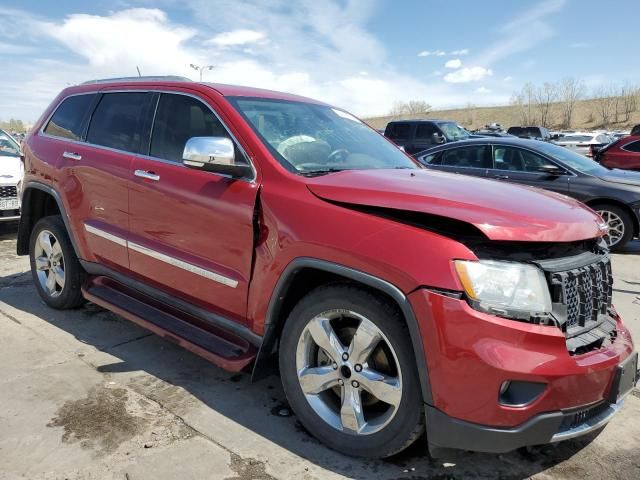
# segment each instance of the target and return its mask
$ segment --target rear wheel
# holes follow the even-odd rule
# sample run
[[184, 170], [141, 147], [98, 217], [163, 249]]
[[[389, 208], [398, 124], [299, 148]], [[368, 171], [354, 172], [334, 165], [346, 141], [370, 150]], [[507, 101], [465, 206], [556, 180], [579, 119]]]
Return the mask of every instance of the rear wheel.
[[308, 431], [333, 449], [349, 455], [377, 458], [393, 455], [412, 444], [422, 433], [424, 424], [420, 384], [410, 339], [402, 318], [395, 307], [371, 292], [347, 285], [333, 285], [318, 288], [302, 299], [287, 319], [280, 346], [280, 369], [284, 389], [293, 411]]
[[78, 260], [61, 217], [57, 216], [49, 216], [39, 220], [34, 227], [30, 239], [30, 259], [32, 275], [36, 289], [46, 304], [57, 309], [68, 309], [80, 306], [84, 301], [81, 291], [81, 287], [85, 277], [85, 273]]
[[591, 207], [599, 214], [600, 214], [609, 227], [609, 231], [604, 238], [610, 249], [616, 251], [621, 249], [633, 238], [634, 230], [634, 223], [629, 213], [625, 210], [615, 205], [609, 204], [596, 204]]

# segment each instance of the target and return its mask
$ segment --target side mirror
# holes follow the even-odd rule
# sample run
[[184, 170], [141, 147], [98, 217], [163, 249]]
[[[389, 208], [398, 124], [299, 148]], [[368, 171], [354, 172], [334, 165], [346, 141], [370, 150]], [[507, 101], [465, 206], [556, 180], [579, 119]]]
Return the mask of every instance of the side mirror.
[[446, 142], [446, 138], [442, 135], [436, 132], [432, 134], [432, 139], [434, 143], [439, 144], [443, 144]]
[[560, 176], [565, 174], [566, 172], [562, 169], [555, 165], [549, 164], [539, 167], [538, 170], [542, 173], [544, 173], [548, 175], [555, 176]]
[[192, 137], [187, 142], [183, 154], [183, 164], [190, 168], [198, 169], [230, 176], [232, 178], [245, 178], [252, 176], [252, 169], [249, 164], [241, 160], [236, 159], [234, 144], [231, 140], [225, 137]]

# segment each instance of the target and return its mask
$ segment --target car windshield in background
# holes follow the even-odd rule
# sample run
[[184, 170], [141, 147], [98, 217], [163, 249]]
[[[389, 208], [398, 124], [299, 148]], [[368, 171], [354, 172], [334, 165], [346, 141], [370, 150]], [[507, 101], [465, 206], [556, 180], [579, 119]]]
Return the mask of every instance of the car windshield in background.
[[383, 169], [406, 168], [415, 169], [420, 167], [387, 140], [356, 118], [341, 110], [327, 106], [308, 103], [279, 100], [237, 97], [230, 97], [230, 101], [247, 120], [276, 158], [289, 170], [302, 174], [319, 174], [352, 169]]
[[591, 159], [564, 147], [546, 143], [540, 142], [540, 144], [536, 145], [536, 149], [546, 154], [572, 168], [584, 174], [597, 175], [606, 173], [608, 169]]
[[567, 135], [562, 137], [557, 141], [562, 142], [590, 142], [594, 137], [595, 136], [583, 135]]
[[0, 156], [10, 156], [14, 157], [20, 155], [20, 147], [10, 136], [3, 132], [0, 132]]
[[442, 130], [448, 141], [455, 141], [462, 140], [470, 138], [469, 132], [462, 128], [454, 122], [437, 122], [438, 127]]

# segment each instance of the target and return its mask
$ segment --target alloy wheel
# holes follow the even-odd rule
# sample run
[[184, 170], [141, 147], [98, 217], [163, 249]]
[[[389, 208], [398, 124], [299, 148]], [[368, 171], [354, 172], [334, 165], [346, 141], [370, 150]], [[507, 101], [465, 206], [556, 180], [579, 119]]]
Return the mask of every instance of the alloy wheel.
[[356, 312], [341, 309], [323, 312], [308, 323], [298, 340], [296, 352], [296, 368], [299, 384], [310, 406], [330, 426], [347, 434], [366, 435], [378, 432], [392, 420], [399, 408], [402, 397], [402, 375], [396, 354], [387, 338], [375, 324]]
[[608, 226], [608, 233], [603, 237], [609, 247], [612, 247], [621, 241], [625, 234], [625, 227], [623, 219], [615, 213], [607, 210], [600, 210], [597, 212], [604, 220]]
[[37, 272], [37, 277], [41, 287], [51, 297], [58, 297], [62, 292], [65, 285], [65, 264], [61, 244], [52, 232], [43, 229], [39, 234], [34, 247], [34, 253], [35, 265]]

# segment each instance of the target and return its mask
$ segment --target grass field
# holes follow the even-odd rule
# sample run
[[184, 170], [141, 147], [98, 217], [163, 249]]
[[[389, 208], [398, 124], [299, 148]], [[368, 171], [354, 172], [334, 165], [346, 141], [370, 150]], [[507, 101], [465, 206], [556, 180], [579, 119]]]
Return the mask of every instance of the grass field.
[[[433, 111], [423, 114], [412, 115], [403, 117], [397, 117], [385, 116], [368, 118], [364, 120], [375, 128], [383, 129], [389, 121], [404, 118], [434, 118], [454, 120], [468, 129], [477, 129], [494, 122], [500, 123], [505, 129], [514, 125], [521, 125], [522, 122], [517, 107], [513, 106], [497, 106], [493, 107], [475, 107]], [[590, 130], [603, 128], [601, 119], [598, 114], [596, 105], [594, 100], [582, 100], [577, 103], [574, 110], [572, 129], [583, 130]], [[640, 123], [640, 110], [633, 113], [629, 122], [611, 122], [606, 128], [613, 130], [628, 130], [632, 126]], [[552, 117], [554, 124], [551, 128], [561, 128], [561, 104], [554, 104]], [[622, 120], [622, 114], [619, 119]]]

